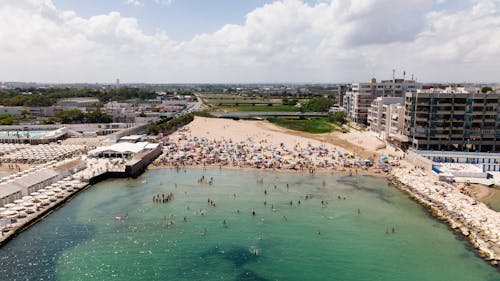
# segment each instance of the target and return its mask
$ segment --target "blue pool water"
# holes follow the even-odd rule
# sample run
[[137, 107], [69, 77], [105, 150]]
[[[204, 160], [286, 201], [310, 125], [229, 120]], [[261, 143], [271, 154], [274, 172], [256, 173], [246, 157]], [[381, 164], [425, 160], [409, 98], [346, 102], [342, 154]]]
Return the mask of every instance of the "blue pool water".
[[30, 137], [43, 135], [45, 133], [41, 131], [0, 131], [0, 137], [7, 137], [11, 136], [12, 137], [16, 137], [18, 136], [23, 137], [30, 136]]

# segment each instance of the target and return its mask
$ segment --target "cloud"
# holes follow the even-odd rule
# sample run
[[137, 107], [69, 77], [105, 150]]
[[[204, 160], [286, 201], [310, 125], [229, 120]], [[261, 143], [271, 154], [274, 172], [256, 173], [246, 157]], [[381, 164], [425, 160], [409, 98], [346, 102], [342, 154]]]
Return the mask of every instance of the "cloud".
[[144, 4], [141, 1], [137, 0], [126, 0], [126, 4], [132, 5], [135, 6], [141, 6]]
[[[240, 25], [229, 24], [212, 33], [200, 34], [187, 41], [173, 41], [162, 31], [150, 35], [142, 30], [138, 19], [124, 16], [116, 12], [84, 18], [71, 11], [60, 10], [49, 0], [4, 0], [0, 6], [0, 20], [5, 28], [0, 29], [0, 77], [5, 80], [20, 80], [65, 82], [74, 81], [100, 82], [113, 81], [118, 77], [129, 82], [308, 82], [364, 81], [369, 76], [389, 77], [393, 68], [404, 70], [428, 81], [498, 81], [497, 75], [500, 71], [500, 9], [498, 0], [463, 0], [463, 9], [433, 10], [434, 5], [445, 2], [428, 0], [349, 0], [319, 1], [313, 5], [299, 0], [276, 1], [258, 8], [247, 14], [244, 23]], [[127, 0], [141, 4], [140, 0]]]
[[[125, 3], [130, 5], [137, 6], [143, 6], [145, 1], [146, 0], [126, 0], [126, 2]], [[154, 0], [150, 1], [152, 2], [159, 5], [170, 5], [175, 1], [173, 0]]]

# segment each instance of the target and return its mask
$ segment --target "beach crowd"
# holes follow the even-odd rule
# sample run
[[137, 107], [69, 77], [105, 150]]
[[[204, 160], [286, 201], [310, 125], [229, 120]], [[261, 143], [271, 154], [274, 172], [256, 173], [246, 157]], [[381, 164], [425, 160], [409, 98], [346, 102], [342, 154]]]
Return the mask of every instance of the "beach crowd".
[[397, 165], [397, 161], [385, 156], [379, 159], [372, 157], [365, 159], [353, 152], [345, 152], [330, 145], [321, 144], [316, 146], [309, 143], [303, 144], [298, 142], [290, 147], [281, 142], [277, 145], [271, 143], [266, 140], [256, 140], [249, 138], [243, 141], [234, 141], [230, 138], [209, 139], [205, 137], [190, 136], [187, 131], [174, 140], [165, 140], [164, 145], [165, 152], [153, 165], [160, 166], [180, 167], [185, 166], [228, 166], [240, 168], [253, 168], [279, 170], [293, 170], [306, 171], [313, 173], [318, 169], [323, 169], [347, 171], [351, 173], [357, 173], [358, 169], [367, 170], [388, 171], [391, 165]]

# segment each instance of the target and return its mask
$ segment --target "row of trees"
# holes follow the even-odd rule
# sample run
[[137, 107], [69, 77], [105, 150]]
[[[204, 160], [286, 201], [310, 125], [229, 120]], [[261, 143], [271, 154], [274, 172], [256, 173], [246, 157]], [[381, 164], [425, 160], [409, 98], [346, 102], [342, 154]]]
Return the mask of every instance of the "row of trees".
[[147, 134], [152, 135], [156, 135], [160, 133], [167, 134], [168, 134], [173, 131], [180, 127], [185, 125], [188, 124], [194, 120], [194, 115], [192, 114], [187, 114], [176, 118], [169, 117], [165, 117], [158, 121], [149, 125], [147, 130]]
[[9, 114], [0, 114], [0, 125], [11, 125], [15, 123], [18, 119], [16, 116]]
[[66, 110], [58, 112], [54, 117], [49, 118], [48, 123], [60, 123], [64, 124], [85, 123], [109, 123], [113, 122], [112, 116], [106, 113], [100, 111], [96, 111], [85, 113], [80, 110], [76, 109], [69, 109], [71, 110]]
[[[123, 87], [118, 89], [93, 89], [89, 88], [85, 89], [65, 88], [54, 88], [10, 89], [4, 89], [0, 90], [0, 105], [9, 106], [50, 106], [56, 104], [57, 100], [64, 98], [87, 97], [93, 97], [98, 98], [103, 102], [108, 102], [112, 100], [122, 101], [132, 99], [140, 99], [138, 100], [152, 99], [156, 97], [156, 92], [151, 90], [136, 88]], [[30, 94], [25, 94], [29, 92]]]

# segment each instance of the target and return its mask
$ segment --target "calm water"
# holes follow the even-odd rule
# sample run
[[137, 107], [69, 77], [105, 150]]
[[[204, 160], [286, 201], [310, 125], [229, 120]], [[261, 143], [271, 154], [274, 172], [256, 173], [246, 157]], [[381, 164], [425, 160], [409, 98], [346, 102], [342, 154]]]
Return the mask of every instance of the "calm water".
[[[326, 175], [305, 175], [209, 170], [190, 170], [178, 173], [172, 170], [150, 171], [137, 180], [117, 180], [102, 182], [83, 192], [65, 206], [19, 236], [0, 249], [0, 279], [5, 280], [344, 280], [416, 280], [450, 280], [459, 281], [500, 280], [500, 273], [478, 258], [466, 243], [457, 238], [445, 225], [429, 217], [423, 209], [383, 180], [366, 177], [346, 177]], [[153, 204], [152, 197], [155, 193], [175, 193], [174, 201], [166, 204]], [[197, 184], [197, 179], [203, 175], [214, 178], [213, 186]], [[216, 201], [216, 208], [207, 206], [208, 197]], [[128, 214], [128, 220], [118, 221], [113, 217]], [[326, 208], [321, 208], [321, 200], [329, 201]], [[304, 200], [306, 194], [312, 195], [313, 199]], [[169, 220], [174, 220], [174, 225], [166, 226]], [[199, 215], [200, 208], [206, 211], [205, 215]], [[263, 179], [264, 184], [258, 184], [257, 179]], [[228, 228], [222, 226], [225, 218]], [[251, 215], [252, 210], [256, 211], [256, 217]]]

